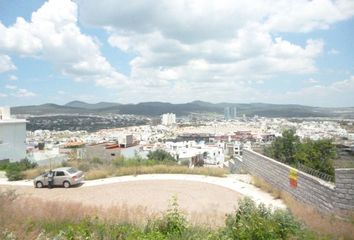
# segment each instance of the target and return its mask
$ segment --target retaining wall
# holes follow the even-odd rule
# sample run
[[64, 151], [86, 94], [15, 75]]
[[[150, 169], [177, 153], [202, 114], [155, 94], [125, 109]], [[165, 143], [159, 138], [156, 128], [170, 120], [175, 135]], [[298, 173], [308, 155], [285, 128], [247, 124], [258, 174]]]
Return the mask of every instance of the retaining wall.
[[[336, 179], [335, 183], [330, 183], [284, 164], [262, 155], [253, 151], [244, 149], [242, 159], [236, 159], [236, 166], [244, 168], [247, 172], [264, 180], [279, 189], [288, 192], [297, 199], [307, 204], [314, 206], [320, 210], [329, 212], [340, 211], [354, 211], [354, 169], [336, 169]], [[290, 184], [290, 178], [291, 172], [296, 174], [296, 186]]]
[[335, 193], [333, 197], [332, 198], [335, 204], [336, 210], [341, 211], [339, 212], [346, 211], [353, 211], [354, 213], [354, 169], [336, 169], [335, 188]]

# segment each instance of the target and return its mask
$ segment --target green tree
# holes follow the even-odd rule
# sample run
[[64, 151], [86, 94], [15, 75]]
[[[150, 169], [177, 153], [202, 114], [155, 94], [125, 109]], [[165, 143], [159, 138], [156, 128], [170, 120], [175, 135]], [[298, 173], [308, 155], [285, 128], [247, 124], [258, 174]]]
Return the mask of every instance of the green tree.
[[333, 160], [336, 156], [336, 151], [335, 147], [332, 143], [332, 141], [328, 139], [320, 140], [315, 141], [310, 139], [306, 139], [303, 143], [299, 145], [298, 149], [295, 155], [295, 161], [312, 168], [333, 176], [334, 176], [334, 167]]
[[317, 170], [324, 173], [334, 176], [334, 169], [333, 160], [336, 156], [336, 151], [335, 147], [330, 139], [319, 140], [315, 140], [307, 139], [300, 143], [299, 137], [295, 135], [295, 130], [285, 130], [281, 137], [277, 137], [269, 147], [265, 148], [265, 155], [266, 155], [277, 160], [296, 167], [297, 164], [300, 163], [306, 166]]
[[169, 162], [176, 161], [173, 157], [172, 155], [167, 152], [163, 150], [157, 149], [159, 150], [152, 151], [147, 154], [148, 160], [153, 160], [159, 162]]
[[291, 129], [283, 131], [283, 132], [281, 137], [277, 137], [272, 143], [271, 146], [265, 149], [265, 154], [268, 156], [277, 160], [291, 165], [295, 163], [295, 154], [300, 143], [299, 136], [295, 135], [295, 131]]

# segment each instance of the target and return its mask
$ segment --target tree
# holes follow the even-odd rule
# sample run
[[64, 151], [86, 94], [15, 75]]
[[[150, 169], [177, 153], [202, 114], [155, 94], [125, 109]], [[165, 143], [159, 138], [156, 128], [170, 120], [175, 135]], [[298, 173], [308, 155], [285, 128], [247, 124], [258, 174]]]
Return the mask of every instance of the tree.
[[320, 140], [315, 141], [310, 139], [306, 139], [299, 147], [295, 155], [295, 161], [300, 163], [304, 165], [320, 171], [329, 175], [334, 176], [334, 169], [333, 160], [336, 156], [336, 151], [335, 147], [332, 143], [332, 141], [328, 139]]
[[336, 158], [336, 151], [335, 147], [330, 139], [319, 140], [315, 140], [307, 139], [300, 143], [299, 137], [295, 135], [295, 130], [285, 130], [281, 137], [277, 137], [269, 147], [265, 149], [265, 155], [266, 155], [277, 160], [296, 167], [297, 164], [300, 163], [306, 166], [327, 174], [334, 176], [334, 167], [332, 159]]
[[271, 146], [265, 149], [265, 154], [268, 156], [277, 160], [291, 165], [295, 163], [295, 154], [300, 143], [299, 136], [295, 135], [295, 131], [291, 129], [283, 131], [283, 132], [281, 137], [277, 137], [272, 143]]

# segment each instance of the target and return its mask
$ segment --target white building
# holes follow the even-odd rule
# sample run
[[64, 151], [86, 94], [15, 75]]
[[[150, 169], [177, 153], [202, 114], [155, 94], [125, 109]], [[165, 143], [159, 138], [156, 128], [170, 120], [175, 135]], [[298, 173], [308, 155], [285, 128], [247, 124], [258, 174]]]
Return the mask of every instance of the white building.
[[162, 125], [166, 125], [167, 126], [171, 125], [176, 124], [176, 115], [172, 113], [165, 113], [167, 114], [163, 114], [162, 117]]
[[12, 119], [10, 113], [10, 108], [6, 107], [1, 107], [0, 110], [0, 160], [10, 160], [11, 162], [23, 160], [26, 156], [26, 119]]
[[216, 145], [207, 145], [202, 142], [197, 144], [195, 141], [189, 141], [187, 142], [166, 142], [163, 149], [168, 152], [176, 159], [181, 163], [185, 161], [189, 162], [190, 166], [192, 165], [192, 158], [199, 158], [204, 161], [204, 166], [210, 166], [212, 165], [221, 167], [223, 164], [225, 159], [222, 146]]

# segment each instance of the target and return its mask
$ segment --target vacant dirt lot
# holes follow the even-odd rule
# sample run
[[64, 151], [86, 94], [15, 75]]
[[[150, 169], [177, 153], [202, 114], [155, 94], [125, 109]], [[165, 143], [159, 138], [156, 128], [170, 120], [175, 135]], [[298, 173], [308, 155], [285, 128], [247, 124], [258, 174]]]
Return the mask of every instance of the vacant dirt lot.
[[153, 212], [161, 212], [167, 210], [171, 197], [176, 195], [181, 209], [193, 218], [212, 216], [219, 218], [223, 218], [226, 213], [231, 213], [237, 205], [238, 201], [243, 195], [229, 189], [212, 184], [189, 181], [165, 180], [141, 180], [143, 181], [124, 182], [93, 186], [77, 187], [68, 189], [60, 188], [49, 189], [45, 188], [41, 189], [37, 189], [29, 186], [1, 186], [2, 190], [7, 189], [16, 189], [17, 194], [22, 198], [40, 199], [44, 201], [54, 201], [75, 203], [79, 203], [85, 206], [92, 206], [105, 208], [118, 207], [134, 208], [141, 207], [145, 208]]

